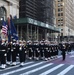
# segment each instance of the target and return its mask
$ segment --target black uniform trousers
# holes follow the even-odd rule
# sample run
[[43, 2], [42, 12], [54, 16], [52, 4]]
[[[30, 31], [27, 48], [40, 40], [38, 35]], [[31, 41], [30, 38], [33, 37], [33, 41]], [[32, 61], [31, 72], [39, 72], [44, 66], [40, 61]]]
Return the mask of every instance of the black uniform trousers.
[[40, 45], [39, 49], [40, 51], [40, 56], [43, 57], [44, 57], [44, 45]]
[[24, 62], [25, 60], [25, 51], [24, 50], [20, 50], [19, 53], [20, 62]]
[[65, 50], [66, 49], [62, 49], [62, 55], [64, 61], [66, 56]]
[[16, 62], [16, 49], [12, 51], [12, 62]]
[[39, 49], [39, 45], [34, 45], [35, 56], [38, 57], [39, 57], [40, 50]]
[[33, 55], [33, 45], [27, 45], [28, 55], [28, 57], [32, 57]]
[[6, 56], [5, 55], [6, 51], [0, 51], [0, 58], [1, 64], [6, 64]]
[[48, 49], [49, 49], [48, 45], [44, 45], [44, 54], [45, 58], [48, 58]]
[[8, 50], [7, 55], [7, 61], [9, 61], [10, 63], [11, 59], [11, 53], [12, 55], [11, 50]]

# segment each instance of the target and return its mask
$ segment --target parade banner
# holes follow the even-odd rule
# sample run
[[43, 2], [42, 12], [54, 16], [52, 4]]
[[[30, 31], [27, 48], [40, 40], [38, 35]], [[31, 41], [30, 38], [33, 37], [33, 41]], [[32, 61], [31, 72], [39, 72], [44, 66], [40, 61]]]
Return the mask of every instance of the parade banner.
[[13, 39], [18, 40], [18, 37], [17, 32], [12, 19], [12, 18], [11, 14], [9, 19], [8, 17], [8, 40], [11, 41]]

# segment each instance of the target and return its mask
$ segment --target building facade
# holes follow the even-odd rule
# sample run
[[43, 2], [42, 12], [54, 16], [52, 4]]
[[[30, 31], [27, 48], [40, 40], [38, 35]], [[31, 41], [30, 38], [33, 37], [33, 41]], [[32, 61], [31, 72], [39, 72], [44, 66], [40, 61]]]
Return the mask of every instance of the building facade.
[[1, 34], [2, 25], [2, 21], [3, 17], [5, 21], [9, 18], [7, 17], [10, 17], [11, 14], [14, 19], [15, 17], [19, 18], [19, 4], [18, 0], [12, 0], [14, 1], [8, 0], [0, 0], [0, 36], [1, 38], [5, 38], [6, 40], [5, 35]]
[[[53, 0], [20, 0], [19, 4], [20, 6], [19, 18], [26, 18], [22, 20], [24, 21], [24, 20], [26, 21], [21, 23], [19, 21], [19, 28], [18, 26], [19, 29], [17, 30], [21, 32], [18, 32], [20, 37], [21, 36], [22, 36], [21, 39], [24, 38], [27, 40], [27, 39], [36, 40], [36, 39], [39, 40], [43, 39], [47, 39], [48, 35], [50, 39], [52, 35], [53, 36], [52, 32], [53, 34], [53, 32], [57, 32], [56, 29], [55, 25], [54, 27], [56, 21], [55, 20], [55, 8], [54, 10], [55, 5], [54, 7], [55, 3], [54, 5], [55, 1]], [[25, 22], [27, 21], [28, 21], [30, 22]], [[21, 27], [24, 26], [23, 28]]]
[[71, 37], [69, 36], [74, 36], [74, 19], [73, 21], [74, 15], [73, 16], [74, 12], [73, 11], [74, 7], [73, 0], [55, 0], [56, 4], [56, 9], [55, 7], [56, 11], [56, 22], [57, 28], [58, 26], [61, 30], [60, 36]]
[[10, 13], [14, 18], [14, 16], [18, 16], [16, 17], [19, 18], [19, 4], [18, 0], [12, 0], [14, 1], [8, 0], [0, 0], [0, 18], [3, 17], [5, 17], [6, 20], [8, 16], [9, 18]]
[[[39, 40], [44, 39], [53, 40], [55, 38], [53, 34], [54, 33], [58, 33], [59, 31], [59, 29], [55, 27], [55, 22], [56, 24], [55, 17], [55, 8], [54, 10], [55, 5], [54, 7], [55, 3], [54, 5], [55, 1], [53, 0], [12, 0], [14, 1], [8, 0], [0, 0], [0, 20], [3, 16], [6, 21], [10, 14], [11, 14], [14, 19], [15, 16], [18, 18], [14, 20], [14, 21], [17, 31], [19, 38], [19, 39], [32, 40]], [[1, 23], [0, 25], [2, 25]]]

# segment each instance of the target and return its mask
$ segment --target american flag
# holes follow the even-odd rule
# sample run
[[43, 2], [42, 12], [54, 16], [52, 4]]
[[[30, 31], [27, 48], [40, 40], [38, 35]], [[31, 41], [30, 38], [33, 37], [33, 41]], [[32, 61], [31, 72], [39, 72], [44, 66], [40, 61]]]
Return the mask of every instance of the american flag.
[[8, 27], [5, 21], [3, 19], [2, 26], [2, 31], [1, 31], [4, 35], [8, 35], [7, 34]]

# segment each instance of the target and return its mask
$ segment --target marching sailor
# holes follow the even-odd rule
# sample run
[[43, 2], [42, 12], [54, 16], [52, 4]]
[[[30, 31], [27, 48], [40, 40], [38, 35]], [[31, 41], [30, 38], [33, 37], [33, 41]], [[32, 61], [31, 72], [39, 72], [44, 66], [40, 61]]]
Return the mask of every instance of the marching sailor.
[[5, 42], [5, 39], [2, 39], [0, 43], [0, 54], [1, 64], [1, 68], [4, 68], [2, 69], [6, 68], [6, 61], [7, 49]]

